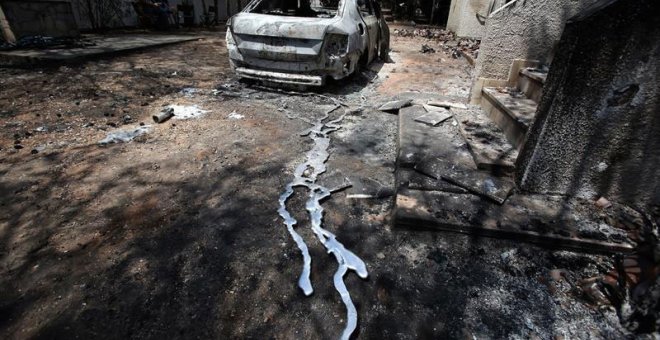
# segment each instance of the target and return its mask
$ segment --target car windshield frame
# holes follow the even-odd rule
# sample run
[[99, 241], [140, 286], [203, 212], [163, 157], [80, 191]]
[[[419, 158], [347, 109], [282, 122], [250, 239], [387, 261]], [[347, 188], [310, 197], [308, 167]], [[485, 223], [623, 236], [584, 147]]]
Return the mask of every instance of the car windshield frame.
[[337, 8], [331, 7], [320, 7], [312, 5], [315, 2], [320, 4], [320, 0], [310, 0], [310, 9], [316, 12], [324, 12], [328, 14], [328, 17], [316, 16], [307, 16], [289, 15], [282, 12], [279, 13], [274, 11], [265, 13], [261, 12], [253, 12], [261, 4], [268, 1], [275, 1], [273, 0], [253, 0], [240, 12], [246, 13], [279, 16], [291, 18], [307, 18], [328, 19], [335, 18], [339, 17], [343, 15], [344, 10], [347, 0], [339, 0], [338, 3]]

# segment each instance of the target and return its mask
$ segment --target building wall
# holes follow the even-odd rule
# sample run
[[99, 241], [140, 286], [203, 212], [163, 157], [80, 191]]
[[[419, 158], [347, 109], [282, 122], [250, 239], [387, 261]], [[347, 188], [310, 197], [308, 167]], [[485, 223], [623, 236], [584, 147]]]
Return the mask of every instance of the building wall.
[[70, 1], [62, 0], [58, 1], [50, 0], [35, 1], [27, 0], [3, 0], [0, 3], [13, 33], [18, 40], [22, 37], [40, 35], [58, 37], [80, 35], [78, 30]]
[[656, 0], [642, 0], [628, 1], [606, 0], [586, 13], [592, 14], [567, 25], [545, 85], [537, 116], [518, 159], [516, 178], [519, 187], [524, 191], [540, 193], [554, 193], [595, 199], [600, 196], [638, 206], [660, 203], [660, 86], [660, 3]]
[[477, 13], [485, 17], [489, 14], [488, 11], [492, 0], [451, 0], [449, 17], [447, 23], [447, 29], [455, 33], [460, 37], [481, 38], [485, 32], [485, 26], [477, 18]]
[[518, 0], [505, 9], [495, 14], [487, 20], [478, 58], [475, 65], [476, 78], [507, 79], [512, 61], [516, 59], [539, 60], [543, 65], [551, 62], [566, 22], [571, 17], [582, 11], [592, 4], [602, 0]]

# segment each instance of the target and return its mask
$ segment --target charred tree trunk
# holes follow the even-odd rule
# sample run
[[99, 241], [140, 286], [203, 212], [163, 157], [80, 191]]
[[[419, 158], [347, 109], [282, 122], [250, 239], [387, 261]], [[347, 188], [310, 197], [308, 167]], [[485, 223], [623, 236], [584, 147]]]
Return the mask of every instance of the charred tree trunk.
[[13, 33], [5, 16], [2, 8], [0, 4], [0, 31], [2, 31], [2, 35], [7, 42], [10, 43], [16, 43], [16, 39], [14, 34]]

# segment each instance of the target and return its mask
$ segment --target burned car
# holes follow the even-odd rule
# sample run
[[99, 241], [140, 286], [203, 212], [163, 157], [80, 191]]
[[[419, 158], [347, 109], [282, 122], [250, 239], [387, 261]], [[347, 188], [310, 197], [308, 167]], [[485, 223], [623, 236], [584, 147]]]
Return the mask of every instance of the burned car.
[[231, 18], [227, 24], [227, 45], [231, 66], [240, 77], [281, 83], [305, 85], [323, 85], [328, 77], [339, 79], [344, 78], [370, 63], [377, 57], [386, 60], [389, 47], [389, 29], [382, 15], [379, 3], [374, 0], [252, 0], [244, 10]]

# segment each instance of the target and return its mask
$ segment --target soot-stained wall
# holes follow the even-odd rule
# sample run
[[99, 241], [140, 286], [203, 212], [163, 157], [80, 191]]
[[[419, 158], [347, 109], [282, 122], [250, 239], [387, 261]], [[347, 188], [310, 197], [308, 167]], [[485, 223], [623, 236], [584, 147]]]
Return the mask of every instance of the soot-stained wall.
[[594, 198], [598, 196], [639, 205], [660, 204], [660, 2], [655, 0], [615, 1], [602, 1], [568, 23], [560, 41], [544, 90], [543, 97], [537, 111], [537, 116], [518, 160], [516, 178], [520, 188], [527, 192], [554, 193]]

